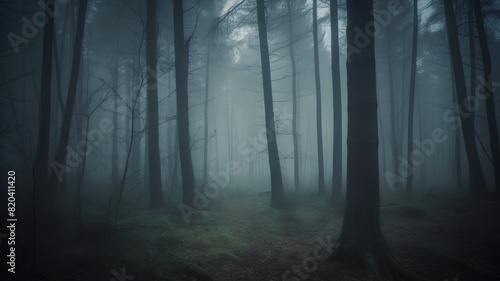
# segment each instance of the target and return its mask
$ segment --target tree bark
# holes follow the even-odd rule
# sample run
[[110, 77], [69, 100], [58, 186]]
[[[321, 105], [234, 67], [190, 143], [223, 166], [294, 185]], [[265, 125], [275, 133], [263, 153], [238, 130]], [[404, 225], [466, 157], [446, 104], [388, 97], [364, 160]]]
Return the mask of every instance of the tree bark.
[[[386, 41], [387, 47], [388, 73], [389, 94], [390, 110], [391, 141], [393, 151], [392, 155], [393, 169], [394, 173], [397, 173], [398, 169], [398, 157], [401, 156], [402, 149], [400, 143], [401, 138], [397, 137], [403, 134], [399, 134], [399, 123], [395, 121], [397, 121], [397, 108], [395, 99], [396, 97], [393, 80], [393, 67], [392, 60], [393, 56], [392, 49], [392, 30], [390, 23], [387, 29], [387, 37]], [[395, 188], [400, 186], [399, 180], [393, 183]]]
[[[63, 116], [60, 136], [58, 144], [58, 149], [56, 154], [55, 161], [64, 167], [66, 162], [66, 148], [68, 144], [70, 131], [71, 131], [71, 125], [74, 109], [81, 61], [83, 41], [87, 7], [87, 0], [81, 0], [79, 6], [75, 40], [71, 72], [66, 103]], [[58, 178], [54, 169], [53, 170], [50, 178], [50, 182], [57, 186]]]
[[271, 178], [271, 207], [276, 208], [283, 208], [286, 202], [283, 186], [281, 169], [278, 151], [275, 129], [273, 104], [271, 75], [267, 35], [267, 31], [265, 17], [265, 7], [264, 0], [257, 0], [257, 11], [260, 49], [262, 73], [264, 97], [266, 131], [268, 146], [268, 153]]
[[[113, 120], [113, 124], [117, 129], [118, 121], [118, 116], [117, 107], [119, 100], [118, 94], [119, 66], [119, 62], [118, 55], [119, 51], [118, 47], [118, 43], [116, 40], [115, 45], [115, 53], [113, 58], [112, 73], [111, 72], [112, 80], [112, 87], [113, 101], [114, 107], [112, 108]], [[113, 189], [118, 183], [118, 130], [116, 129], [112, 133], [112, 140], [111, 147], [112, 145], [111, 160], [111, 183]]]
[[473, 196], [480, 196], [485, 194], [488, 192], [486, 182], [483, 174], [475, 140], [474, 128], [470, 116], [471, 113], [468, 107], [462, 104], [467, 101], [467, 97], [465, 79], [459, 42], [458, 33], [455, 16], [453, 9], [453, 4], [451, 1], [443, 0], [446, 20], [447, 32], [449, 46], [452, 59], [454, 76], [455, 76], [456, 94], [460, 109], [460, 119], [462, 127], [462, 132], [466, 149], [467, 156], [469, 161], [470, 178], [470, 190]]
[[[461, 177], [462, 179], [461, 172], [461, 150], [460, 133], [461, 129], [458, 127], [455, 131], [455, 163], [456, 161], [455, 169], [457, 184], [457, 192], [460, 192], [462, 184]], [[449, 60], [451, 78], [452, 98], [454, 104], [457, 104], [456, 88], [455, 83], [455, 79], [452, 67], [452, 59], [450, 54]]]
[[316, 97], [316, 120], [317, 128], [318, 162], [318, 193], [322, 196], [324, 193], [324, 161], [323, 148], [322, 125], [321, 95], [320, 71], [319, 68], [319, 54], [318, 39], [317, 4], [317, 0], [313, 0], [313, 38], [314, 60], [315, 75]]
[[191, 155], [190, 135], [189, 126], [189, 113], [188, 90], [189, 51], [191, 37], [185, 40], [184, 33], [184, 19], [183, 1], [173, 1], [174, 35], [176, 87], [178, 134], [180, 160], [183, 189], [183, 203], [188, 206], [193, 206], [193, 202], [195, 185], [194, 174]]
[[38, 196], [41, 192], [37, 192], [40, 188], [47, 196], [49, 188], [47, 174], [48, 176], [48, 158], [50, 139], [51, 95], [53, 41], [54, 31], [54, 0], [45, 0], [44, 10], [47, 21], [43, 33], [43, 55], [42, 62], [40, 98], [39, 109], [39, 118], [37, 148], [32, 172], [33, 180], [32, 205], [33, 227], [33, 244], [32, 267], [34, 268], [36, 264], [36, 257], [38, 234], [37, 220], [38, 216], [36, 207]]
[[342, 110], [341, 91], [340, 68], [339, 52], [338, 29], [338, 5], [337, 0], [330, 0], [330, 13], [331, 35], [331, 58], [332, 78], [333, 100], [334, 127], [333, 164], [332, 202], [334, 206], [340, 206], [343, 204], [342, 185], [342, 139]]
[[54, 19], [53, 15], [54, 11], [54, 0], [45, 0], [45, 15], [48, 20], [44, 28], [43, 45], [43, 53], [41, 79], [39, 115], [39, 128], [37, 146], [36, 160], [34, 164], [35, 180], [35, 184], [39, 185], [44, 188], [47, 188], [48, 156], [50, 125], [51, 103], [52, 60], [53, 48], [54, 24]]
[[[408, 161], [412, 162], [413, 140], [414, 111], [415, 105], [414, 106], [415, 96], [416, 66], [417, 50], [418, 28], [418, 0], [413, 0], [413, 13], [412, 46], [411, 64], [410, 85], [409, 103], [408, 116], [408, 126], [407, 153], [407, 157]], [[413, 191], [413, 173], [408, 170], [408, 177], [406, 183], [406, 196], [408, 197], [412, 195]]]
[[495, 182], [496, 197], [500, 199], [500, 147], [494, 102], [492, 84], [492, 69], [490, 53], [487, 41], [487, 37], [484, 25], [483, 15], [481, 8], [481, 4], [479, 0], [474, 0], [474, 8], [476, 19], [476, 23], [478, 31], [480, 47], [483, 60], [484, 74], [485, 83], [486, 101], [485, 99], [490, 141], [491, 152], [492, 154]]
[[156, 0], [147, 0], [147, 7], [148, 19], [146, 32], [147, 89], [148, 121], [148, 136], [149, 170], [150, 200], [150, 208], [158, 208], [163, 207], [163, 198], [161, 180], [160, 151], [159, 149], [158, 98], [157, 75], [157, 14], [156, 16], [157, 5]]
[[[473, 100], [475, 96], [476, 81], [477, 77], [476, 76], [476, 59], [475, 40], [474, 36], [475, 36], [474, 28], [475, 23], [474, 14], [474, 5], [473, 1], [468, 1], [468, 34], [469, 44], [470, 66], [470, 91], [469, 95]], [[475, 126], [474, 118], [475, 116], [475, 112], [471, 112], [472, 125]]]
[[[373, 2], [369, 0], [347, 1], [347, 40], [349, 57], [347, 67], [348, 110], [347, 171], [346, 209], [339, 241], [340, 245], [337, 252], [338, 256], [347, 262], [364, 265], [369, 272], [396, 280], [405, 275], [395, 264], [388, 248], [380, 227], [379, 184], [378, 145], [378, 134], [376, 78], [374, 42], [373, 38], [362, 48], [356, 45], [356, 37], [355, 27], [363, 27], [373, 22]], [[356, 52], [349, 52], [350, 48], [358, 48]]]
[[213, 34], [210, 34], [208, 39], [206, 64], [205, 83], [204, 120], [204, 161], [203, 182], [204, 184], [208, 183], [208, 171], [209, 167], [208, 158], [208, 144], [209, 140], [208, 131], [208, 113], [209, 105], [208, 107], [209, 100], [210, 68], [210, 64], [212, 48], [212, 38]]
[[294, 175], [294, 188], [296, 193], [300, 189], [299, 174], [299, 158], [297, 128], [297, 107], [298, 103], [297, 96], [297, 72], [296, 65], [295, 52], [293, 44], [294, 40], [294, 34], [292, 16], [292, 12], [291, 1], [287, 1], [288, 22], [289, 32], [289, 51], [291, 63], [292, 73], [292, 100], [293, 106], [292, 133], [293, 142], [294, 160], [294, 167], [293, 171]]

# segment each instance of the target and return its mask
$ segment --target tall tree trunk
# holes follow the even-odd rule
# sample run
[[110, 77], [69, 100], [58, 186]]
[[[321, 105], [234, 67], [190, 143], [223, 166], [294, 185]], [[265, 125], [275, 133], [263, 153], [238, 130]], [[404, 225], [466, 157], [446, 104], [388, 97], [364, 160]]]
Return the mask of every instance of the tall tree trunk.
[[338, 29], [338, 5], [337, 0], [330, 0], [330, 14], [331, 36], [331, 58], [332, 78], [333, 100], [334, 127], [333, 164], [332, 202], [334, 206], [338, 206], [343, 203], [342, 188], [342, 140], [342, 112], [341, 91], [340, 68], [339, 52]]
[[[417, 44], [418, 34], [418, 0], [413, 0], [413, 14], [412, 47], [411, 65], [410, 84], [409, 104], [408, 115], [408, 125], [407, 154], [407, 160], [413, 164], [412, 156], [413, 146], [413, 136], [414, 114], [415, 89], [416, 73]], [[406, 183], [406, 197], [411, 196], [413, 191], [413, 172], [408, 171], [408, 177]]]
[[[470, 66], [470, 92], [469, 94], [472, 100], [475, 98], [476, 79], [477, 79], [476, 74], [476, 55], [475, 44], [476, 46], [475, 39], [475, 34], [474, 30], [475, 28], [474, 9], [474, 5], [473, 1], [468, 1], [468, 34], [469, 44]], [[471, 112], [472, 125], [475, 126], [475, 112]]]
[[297, 97], [297, 72], [296, 65], [295, 52], [293, 44], [294, 40], [294, 34], [292, 16], [292, 12], [291, 1], [287, 1], [288, 22], [289, 32], [289, 51], [291, 63], [292, 71], [292, 100], [293, 106], [292, 133], [293, 142], [294, 160], [294, 167], [293, 171], [294, 175], [294, 188], [296, 193], [300, 189], [299, 180], [299, 156], [297, 134], [297, 106], [298, 102]]
[[[140, 176], [142, 176], [141, 155], [142, 151], [141, 147], [141, 143], [143, 134], [141, 133], [144, 129], [140, 118], [138, 118], [138, 112], [142, 112], [142, 108], [141, 98], [139, 97], [136, 102], [136, 105], [132, 114], [131, 129], [133, 128], [131, 137], [137, 137], [136, 146], [132, 161], [133, 165], [134, 175], [135, 173], [134, 180], [136, 182], [140, 182], [144, 179]], [[139, 87], [140, 81], [139, 75], [137, 75], [134, 69], [139, 69], [138, 59], [134, 58], [132, 61], [132, 68], [129, 69], [129, 73], [131, 85], [130, 98], [131, 96], [132, 101], [136, 93], [133, 91]]]
[[176, 81], [177, 115], [178, 129], [179, 149], [182, 179], [183, 191], [183, 203], [188, 206], [193, 206], [195, 184], [193, 167], [191, 155], [190, 135], [189, 126], [189, 122], [188, 81], [189, 59], [189, 49], [191, 37], [185, 40], [184, 33], [184, 25], [183, 18], [184, 14], [183, 5], [183, 1], [173, 1], [174, 36]]
[[209, 35], [207, 50], [206, 67], [205, 80], [205, 92], [204, 115], [204, 159], [203, 182], [205, 185], [208, 181], [208, 171], [209, 167], [208, 158], [208, 148], [209, 139], [208, 132], [208, 110], [209, 96], [210, 68], [210, 64], [212, 48], [212, 34]]
[[266, 131], [268, 146], [268, 153], [271, 178], [271, 207], [276, 208], [281, 208], [286, 204], [286, 200], [283, 186], [281, 169], [277, 144], [274, 117], [271, 74], [267, 36], [265, 2], [264, 0], [257, 0], [257, 12], [260, 50], [263, 85], [265, 114]]
[[370, 40], [362, 49], [356, 45], [356, 36], [355, 27], [366, 26], [373, 21], [373, 2], [369, 0], [359, 0], [357, 1], [347, 1], [347, 35], [348, 53], [350, 48], [358, 48], [356, 53], [350, 55], [347, 66], [348, 111], [347, 172], [346, 209], [339, 241], [340, 245], [337, 252], [339, 256], [348, 262], [365, 264], [371, 272], [380, 274], [396, 280], [405, 274], [395, 265], [380, 227], [379, 182], [378, 151], [378, 132], [377, 109], [376, 80], [374, 40]]
[[[60, 164], [64, 167], [66, 159], [66, 148], [68, 144], [70, 131], [71, 131], [71, 125], [74, 109], [81, 61], [84, 32], [87, 8], [87, 0], [81, 0], [79, 6], [77, 23], [75, 41], [71, 71], [67, 97], [63, 116], [60, 136], [58, 144], [58, 149], [56, 153], [55, 162]], [[50, 182], [56, 185], [58, 181], [60, 182], [62, 178], [60, 176], [60, 171], [53, 170], [51, 174]]]
[[54, 22], [54, 1], [50, 0], [45, 0], [44, 10], [47, 21], [44, 28], [43, 43], [43, 55], [42, 62], [40, 98], [39, 109], [39, 118], [37, 147], [35, 159], [33, 166], [33, 183], [32, 204], [33, 226], [33, 244], [32, 267], [34, 268], [36, 264], [37, 238], [37, 212], [36, 204], [39, 192], [37, 193], [38, 189], [48, 193], [49, 185], [47, 176], [48, 170], [48, 158], [50, 139], [50, 126], [51, 104], [51, 91], [53, 50]]
[[[390, 112], [391, 139], [392, 149], [393, 149], [392, 158], [393, 171], [395, 172], [398, 171], [398, 157], [401, 156], [401, 151], [400, 144], [398, 136], [399, 130], [397, 120], [397, 108], [395, 99], [396, 97], [393, 80], [393, 67], [392, 60], [393, 56], [392, 49], [392, 42], [393, 42], [391, 38], [392, 34], [392, 26], [390, 23], [387, 29], [387, 37], [386, 41], [387, 47], [388, 73], [389, 94]], [[393, 183], [395, 188], [399, 187], [400, 183], [397, 181]]]
[[490, 144], [493, 162], [496, 192], [496, 197], [500, 199], [500, 145], [498, 136], [498, 132], [493, 95], [492, 82], [492, 71], [491, 60], [484, 23], [483, 16], [481, 8], [481, 4], [479, 0], [474, 0], [474, 7], [476, 18], [476, 23], [478, 31], [480, 45], [484, 69], [485, 89], [486, 101], [485, 99], [490, 140]]
[[[56, 86], [58, 101], [58, 103], [60, 107], [61, 113], [64, 112], [64, 108], [61, 85], [61, 66], [60, 59], [58, 51], [57, 43], [57, 39], [56, 32], [54, 32], [53, 35], [53, 40], [54, 40], [53, 44], [55, 72], [56, 74]], [[57, 127], [57, 123], [56, 121], [56, 125]], [[62, 49], [61, 52], [62, 54]], [[56, 118], [58, 117], [57, 115]]]
[[158, 208], [163, 207], [163, 198], [161, 180], [160, 151], [159, 148], [158, 97], [157, 76], [157, 23], [156, 15], [157, 5], [156, 0], [147, 0], [147, 6], [148, 20], [146, 33], [147, 81], [148, 127], [149, 178], [150, 190], [150, 208]]
[[315, 75], [316, 97], [316, 116], [317, 134], [318, 156], [318, 192], [320, 195], [324, 194], [324, 161], [323, 148], [322, 125], [321, 96], [321, 85], [320, 80], [319, 59], [318, 35], [317, 8], [317, 0], [313, 0], [313, 37], [314, 59]]
[[113, 60], [112, 70], [112, 88], [113, 100], [114, 108], [112, 108], [113, 119], [113, 123], [115, 127], [112, 133], [112, 138], [111, 167], [111, 183], [113, 190], [118, 183], [118, 130], [118, 117], [117, 106], [119, 102], [118, 90], [119, 80], [119, 61], [118, 56], [119, 52], [118, 45], [118, 40], [115, 43], [115, 52]]
[[[474, 128], [470, 116], [470, 109], [466, 106], [461, 106], [460, 118], [462, 126], [462, 132], [465, 144], [470, 169], [470, 191], [475, 196], [483, 195], [488, 192], [486, 182], [483, 174], [475, 140]], [[458, 31], [455, 16], [453, 9], [453, 4], [451, 1], [443, 0], [446, 20], [448, 41], [452, 60], [455, 79], [457, 99], [460, 105], [467, 100], [467, 95], [461, 53], [459, 46]]]
[[[455, 171], [457, 183], [457, 191], [459, 192], [461, 189], [462, 184], [461, 179], [462, 178], [461, 173], [461, 151], [460, 132], [460, 128], [455, 129], [455, 160], [456, 164], [455, 167]], [[455, 79], [452, 67], [452, 59], [450, 54], [449, 61], [450, 59], [450, 63], [451, 81], [452, 85], [451, 86], [452, 90], [451, 95], [452, 93], [452, 99], [454, 104], [458, 104], [456, 93]]]
[[39, 110], [39, 127], [36, 157], [36, 160], [34, 164], [35, 183], [37, 183], [43, 188], [48, 188], [47, 183], [48, 162], [50, 125], [51, 103], [51, 85], [53, 52], [54, 20], [54, 5], [52, 0], [45, 0], [45, 15], [48, 20], [44, 28], [43, 45], [43, 53], [41, 79], [41, 84]]

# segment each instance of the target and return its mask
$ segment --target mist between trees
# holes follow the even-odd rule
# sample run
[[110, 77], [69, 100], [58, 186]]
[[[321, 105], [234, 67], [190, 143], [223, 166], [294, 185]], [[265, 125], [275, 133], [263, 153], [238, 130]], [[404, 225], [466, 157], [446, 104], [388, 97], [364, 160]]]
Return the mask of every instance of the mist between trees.
[[[426, 267], [425, 278], [441, 271], [432, 281], [488, 274], [474, 266], [485, 260], [464, 261], [428, 241], [410, 239], [417, 229], [443, 234], [434, 241], [452, 240], [463, 244], [478, 218], [489, 219], [496, 205], [473, 216], [466, 212], [483, 203], [487, 207], [500, 193], [499, 98], [494, 94], [500, 83], [499, 2], [487, 0], [430, 1], [426, 0], [306, 0], [185, 0], [181, 1], [133, 0], [27, 0], [1, 2], [0, 67], [0, 143], [2, 171], [15, 171], [19, 217], [25, 218], [19, 229], [24, 259], [18, 267], [35, 271], [47, 268], [51, 242], [59, 240], [73, 252], [55, 252], [54, 261], [73, 261], [77, 252], [100, 256], [97, 262], [111, 270], [116, 279], [131, 277], [176, 280], [236, 280], [235, 276], [250, 276], [245, 267], [268, 269], [252, 276], [255, 280], [339, 277], [338, 259], [349, 266], [360, 263], [370, 277], [414, 281], [415, 267], [404, 271], [395, 260], [414, 259], [412, 265], [429, 263], [415, 256], [439, 255], [472, 268], [466, 272], [436, 265]], [[328, 237], [325, 256], [311, 255], [302, 241], [316, 237]], [[485, 225], [484, 232], [495, 233], [496, 224]], [[413, 251], [429, 251], [423, 254], [400, 249], [414, 243]], [[269, 260], [274, 267], [254, 264], [257, 260]], [[219, 272], [217, 266], [230, 259], [230, 265]], [[109, 270], [94, 275], [110, 279]], [[97, 233], [102, 236], [94, 241], [84, 240]], [[459, 229], [461, 234], [451, 236], [451, 228]], [[125, 274], [125, 264], [135, 275]], [[396, 240], [402, 232], [408, 240]], [[446, 217], [458, 218], [452, 224]], [[396, 241], [395, 250], [389, 242]]]

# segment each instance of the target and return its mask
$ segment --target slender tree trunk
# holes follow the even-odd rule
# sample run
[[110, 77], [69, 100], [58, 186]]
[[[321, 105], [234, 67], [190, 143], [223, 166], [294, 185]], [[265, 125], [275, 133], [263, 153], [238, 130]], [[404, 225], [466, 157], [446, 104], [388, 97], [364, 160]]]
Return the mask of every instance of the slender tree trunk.
[[148, 126], [148, 136], [149, 170], [150, 198], [150, 208], [158, 208], [163, 207], [163, 198], [161, 180], [160, 154], [159, 145], [158, 98], [157, 75], [157, 24], [156, 15], [157, 5], [156, 0], [147, 0], [147, 6], [148, 20], [146, 32], [147, 79]]
[[[128, 170], [130, 166], [130, 160], [131, 158], [134, 141], [134, 135], [131, 135], [131, 137], [128, 144], [127, 155], [126, 153], [125, 163], [122, 176], [118, 187], [119, 191], [117, 202], [115, 209], [114, 220], [114, 226], [116, 227], [117, 222], [118, 220], [118, 216], [121, 204], [123, 198], [125, 183], [128, 174]], [[138, 96], [140, 95], [140, 91], [138, 89], [137, 94], [137, 96], [134, 101], [131, 107], [132, 109], [132, 117], [136, 104], [137, 99], [138, 101]], [[131, 126], [132, 126], [131, 131], [134, 131], [134, 123], [132, 119]]]
[[191, 153], [189, 122], [188, 81], [189, 59], [189, 49], [191, 36], [185, 41], [184, 34], [184, 23], [183, 18], [184, 14], [183, 5], [183, 1], [173, 1], [174, 34], [175, 58], [176, 84], [177, 112], [179, 147], [181, 169], [183, 189], [183, 203], [188, 206], [193, 206], [193, 202], [195, 185], [194, 174]]
[[[470, 110], [465, 106], [461, 107], [460, 117], [462, 128], [462, 132], [465, 144], [467, 156], [469, 161], [471, 183], [470, 190], [473, 195], [476, 196], [484, 195], [488, 192], [486, 182], [483, 174], [475, 140], [474, 128], [470, 116]], [[448, 39], [453, 65], [453, 68], [455, 79], [457, 99], [460, 105], [467, 100], [467, 96], [464, 73], [459, 43], [458, 33], [455, 16], [453, 9], [453, 4], [451, 1], [443, 0], [444, 4]]]
[[[460, 128], [455, 129], [455, 159], [456, 163], [455, 167], [455, 171], [457, 183], [457, 191], [460, 191], [461, 189], [462, 184], [461, 179], [462, 178], [461, 173], [461, 151], [460, 132]], [[450, 54], [450, 68], [452, 84], [451, 86], [452, 90], [452, 99], [454, 104], [458, 104], [456, 93], [455, 78], [452, 67], [452, 59]]]
[[44, 28], [43, 45], [43, 55], [42, 64], [39, 115], [39, 127], [36, 157], [34, 164], [35, 178], [35, 183], [36, 183], [43, 188], [48, 188], [47, 183], [48, 161], [50, 129], [51, 99], [52, 63], [54, 27], [54, 5], [52, 0], [45, 0], [45, 15], [47, 19], [47, 23]]
[[[476, 73], [476, 54], [475, 45], [476, 45], [474, 36], [476, 35], [474, 31], [475, 27], [474, 10], [474, 1], [468, 1], [468, 29], [469, 35], [468, 33], [469, 44], [470, 66], [470, 92], [469, 94], [472, 100], [475, 98], [476, 78], [477, 80]], [[475, 127], [475, 112], [471, 112], [472, 125]]]
[[338, 5], [337, 0], [330, 0], [330, 12], [331, 34], [331, 58], [332, 78], [333, 100], [334, 127], [333, 164], [332, 202], [334, 206], [339, 206], [343, 204], [342, 187], [342, 139], [342, 110], [341, 91], [340, 68], [339, 52], [338, 29]]
[[204, 115], [204, 161], [203, 183], [206, 184], [208, 181], [208, 171], [209, 167], [208, 158], [208, 149], [209, 149], [208, 145], [209, 141], [208, 130], [208, 110], [209, 96], [210, 68], [210, 64], [212, 48], [212, 36], [208, 39], [206, 64], [205, 83], [205, 92]]
[[[143, 134], [141, 133], [144, 128], [142, 128], [142, 123], [137, 113], [142, 111], [142, 107], [141, 98], [137, 99], [135, 110], [132, 113], [132, 119], [131, 123], [132, 136], [138, 138], [137, 140], [136, 147], [132, 161], [135, 174], [134, 181], [139, 182], [144, 179], [140, 176], [142, 175], [141, 156], [142, 151], [141, 147], [141, 143]], [[131, 98], [134, 99], [134, 89], [138, 89], [140, 82], [139, 76], [131, 69], [129, 71], [130, 75], [131, 87]], [[133, 59], [132, 64], [133, 69], [139, 69], [138, 59]]]
[[[392, 42], [391, 38], [392, 34], [392, 29], [390, 24], [387, 30], [387, 49], [388, 71], [389, 97], [390, 107], [390, 114], [391, 136], [391, 140], [393, 152], [392, 154], [393, 170], [394, 172], [398, 171], [398, 157], [401, 156], [401, 150], [399, 145], [398, 136], [399, 131], [398, 129], [398, 125], [396, 121], [397, 117], [397, 111], [395, 97], [396, 97], [394, 89], [393, 76], [393, 71], [392, 56], [393, 58], [392, 49]], [[394, 182], [395, 188], [399, 186], [399, 181]]]
[[294, 160], [294, 167], [293, 171], [294, 175], [294, 181], [295, 193], [300, 189], [299, 180], [299, 157], [297, 134], [297, 106], [298, 102], [297, 97], [297, 74], [295, 54], [294, 45], [294, 34], [292, 16], [292, 12], [291, 1], [287, 1], [288, 22], [289, 32], [289, 41], [290, 39], [289, 47], [289, 51], [291, 63], [292, 71], [292, 99], [293, 106], [292, 133], [293, 142]]
[[33, 184], [32, 201], [33, 231], [33, 244], [32, 269], [36, 264], [37, 241], [38, 235], [37, 218], [38, 218], [36, 205], [39, 194], [37, 190], [41, 189], [47, 196], [49, 188], [47, 175], [48, 171], [48, 158], [50, 138], [51, 93], [53, 41], [54, 25], [54, 0], [45, 0], [44, 10], [47, 21], [43, 30], [43, 55], [42, 62], [40, 98], [39, 109], [39, 118], [37, 148], [35, 158], [32, 169]]
[[[62, 121], [61, 131], [55, 161], [56, 163], [60, 163], [63, 167], [66, 163], [66, 148], [68, 144], [70, 131], [71, 131], [71, 123], [74, 111], [75, 102], [82, 54], [82, 50], [87, 8], [87, 0], [81, 0], [79, 7], [76, 32], [72, 66], [65, 109]], [[50, 182], [56, 185], [62, 179], [59, 175], [60, 171], [52, 170]]]
[[[58, 101], [58, 103], [60, 107], [61, 113], [64, 112], [64, 108], [61, 85], [61, 75], [60, 66], [61, 68], [60, 60], [58, 52], [57, 43], [57, 39], [56, 32], [53, 32], [53, 38], [54, 42], [53, 45], [54, 57], [54, 61], [56, 76], [56, 86]], [[57, 126], [57, 121], [56, 123], [56, 128]]]
[[[413, 0], [413, 14], [412, 49], [411, 63], [410, 86], [409, 102], [408, 117], [408, 126], [407, 153], [407, 157], [408, 161], [413, 162], [412, 158], [413, 144], [413, 133], [415, 100], [415, 94], [416, 68], [417, 50], [418, 28], [418, 0]], [[412, 195], [413, 191], [413, 172], [408, 171], [408, 177], [406, 183], [406, 196], [408, 197]]]
[[283, 186], [281, 169], [277, 144], [274, 117], [271, 74], [267, 36], [265, 8], [265, 0], [257, 0], [257, 12], [260, 49], [262, 73], [264, 97], [266, 132], [268, 143], [268, 153], [271, 178], [271, 207], [276, 208], [281, 208], [286, 204], [286, 200]]
[[112, 188], [114, 189], [118, 183], [118, 129], [118, 117], [117, 106], [119, 102], [118, 90], [119, 80], [119, 75], [118, 42], [115, 42], [115, 52], [113, 60], [112, 79], [112, 86], [113, 102], [114, 106], [112, 109], [113, 119], [113, 123], [115, 127], [112, 133], [112, 139], [111, 166], [111, 180]]
[[[405, 275], [395, 264], [391, 255], [380, 227], [379, 182], [378, 151], [378, 132], [377, 109], [376, 80], [374, 40], [370, 40], [368, 44], [362, 48], [358, 48], [359, 53], [353, 53], [349, 56], [347, 66], [348, 109], [347, 172], [346, 209], [339, 241], [340, 245], [337, 254], [347, 262], [364, 264], [370, 272], [382, 275], [399, 281]], [[373, 21], [373, 2], [369, 0], [359, 0], [357, 1], [347, 1], [347, 39], [348, 49], [356, 47], [356, 36], [355, 27], [366, 26]]]
[[314, 59], [315, 75], [316, 97], [316, 115], [317, 133], [318, 155], [318, 192], [320, 195], [324, 194], [324, 161], [323, 148], [322, 125], [321, 95], [320, 71], [319, 67], [318, 26], [317, 17], [317, 0], [313, 0], [313, 37]]
[[484, 25], [483, 15], [481, 8], [481, 4], [479, 0], [474, 0], [474, 7], [476, 18], [476, 23], [478, 31], [480, 47], [483, 60], [484, 73], [486, 98], [485, 100], [490, 140], [490, 145], [492, 154], [496, 192], [496, 197], [500, 199], [500, 147], [497, 124], [493, 95], [492, 82], [492, 70], [490, 53], [487, 41], [487, 37]]

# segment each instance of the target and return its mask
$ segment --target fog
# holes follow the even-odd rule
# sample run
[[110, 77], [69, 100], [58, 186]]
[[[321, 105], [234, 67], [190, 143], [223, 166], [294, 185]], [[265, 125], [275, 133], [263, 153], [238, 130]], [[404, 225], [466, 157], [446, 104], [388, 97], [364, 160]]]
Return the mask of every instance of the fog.
[[[306, 280], [358, 280], [359, 276], [392, 280], [454, 280], [496, 280], [500, 274], [486, 248], [498, 249], [500, 241], [493, 237], [498, 226], [500, 163], [498, 88], [500, 84], [500, 57], [499, 4], [494, 1], [317, 1], [241, 0], [197, 1], [115, 0], [1, 1], [0, 73], [0, 129], [1, 169], [9, 186], [0, 195], [7, 209], [6, 227], [15, 221], [16, 226], [0, 231], [0, 249], [6, 261], [2, 274], [22, 280], [97, 280], [126, 277], [123, 267], [138, 280]], [[316, 248], [307, 244], [328, 237], [330, 249], [325, 247], [327, 262], [313, 254], [314, 266], [303, 260]], [[467, 246], [462, 257], [458, 253], [459, 244], [483, 236], [488, 243]], [[445, 249], [437, 247], [445, 241], [453, 244]], [[346, 272], [341, 264], [355, 265]], [[432, 263], [422, 255], [436, 256]], [[291, 267], [302, 263], [302, 272]], [[421, 229], [424, 237], [413, 239]]]

